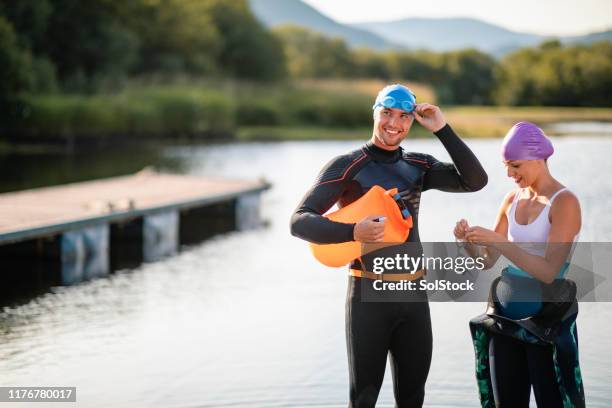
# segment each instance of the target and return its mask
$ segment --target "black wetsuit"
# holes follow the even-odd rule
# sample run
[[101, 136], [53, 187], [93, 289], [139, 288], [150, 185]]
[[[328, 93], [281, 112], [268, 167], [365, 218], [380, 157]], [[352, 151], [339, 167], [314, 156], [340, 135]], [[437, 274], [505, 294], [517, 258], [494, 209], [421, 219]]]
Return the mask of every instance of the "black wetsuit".
[[[337, 223], [322, 216], [336, 203], [341, 207], [358, 199], [376, 184], [386, 189], [398, 188], [403, 200], [413, 217], [413, 227], [408, 238], [408, 242], [419, 242], [418, 215], [421, 192], [431, 189], [453, 192], [477, 191], [487, 184], [487, 175], [475, 156], [447, 124], [435, 133], [449, 153], [454, 163], [444, 163], [427, 154], [405, 152], [402, 148], [392, 151], [384, 150], [370, 143], [355, 151], [336, 157], [323, 168], [312, 188], [308, 191], [292, 217], [291, 230], [293, 235], [314, 243], [336, 243], [353, 241], [354, 224]], [[363, 290], [369, 291], [369, 280], [349, 276], [346, 310], [346, 329], [350, 376], [350, 407], [374, 407], [383, 379], [388, 352], [391, 353], [395, 399], [398, 407], [421, 407], [424, 399], [424, 388], [430, 365], [432, 342], [430, 315], [426, 295], [418, 302], [380, 302], [362, 301]], [[361, 269], [359, 262], [354, 261], [351, 267]]]
[[[530, 402], [531, 388], [533, 387], [535, 399], [538, 407], [557, 408], [564, 407], [561, 393], [555, 370], [553, 348], [549, 345], [530, 344], [506, 335], [494, 334], [489, 344], [489, 359], [491, 363], [492, 377], [492, 387], [494, 391], [494, 399], [500, 407], [529, 408]], [[577, 340], [577, 332], [572, 333]]]

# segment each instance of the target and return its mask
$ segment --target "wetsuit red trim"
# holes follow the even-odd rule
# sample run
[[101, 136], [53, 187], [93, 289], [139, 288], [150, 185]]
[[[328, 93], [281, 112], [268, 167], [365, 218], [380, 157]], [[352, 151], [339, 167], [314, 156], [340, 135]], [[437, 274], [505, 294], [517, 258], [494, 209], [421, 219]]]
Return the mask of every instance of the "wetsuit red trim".
[[319, 183], [318, 185], [335, 182], [341, 181], [345, 179], [349, 172], [352, 167], [353, 167], [362, 160], [366, 158], [366, 156], [365, 151], [364, 153], [362, 148], [363, 155], [355, 161], [348, 167], [340, 178]]

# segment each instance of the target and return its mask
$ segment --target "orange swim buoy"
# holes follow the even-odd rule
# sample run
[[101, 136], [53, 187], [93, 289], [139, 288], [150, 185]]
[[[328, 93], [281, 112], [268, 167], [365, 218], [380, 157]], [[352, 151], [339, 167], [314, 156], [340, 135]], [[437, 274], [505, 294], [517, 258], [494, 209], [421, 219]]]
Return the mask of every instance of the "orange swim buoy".
[[[329, 220], [346, 223], [357, 223], [367, 216], [380, 215], [386, 217], [384, 236], [384, 243], [402, 243], [406, 241], [413, 224], [411, 215], [405, 210], [406, 214], [403, 214], [395, 200], [399, 199], [397, 187], [386, 191], [376, 184], [362, 197], [350, 204], [332, 213], [325, 215]], [[363, 243], [355, 241], [332, 244], [310, 244], [313, 255], [318, 261], [327, 266], [334, 267], [341, 267], [364, 255]]]

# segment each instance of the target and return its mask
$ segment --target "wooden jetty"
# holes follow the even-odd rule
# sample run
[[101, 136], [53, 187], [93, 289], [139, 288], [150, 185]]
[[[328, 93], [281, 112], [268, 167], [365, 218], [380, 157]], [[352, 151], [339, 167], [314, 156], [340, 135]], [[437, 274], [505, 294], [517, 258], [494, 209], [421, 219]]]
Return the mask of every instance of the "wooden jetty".
[[176, 252], [180, 244], [197, 242], [218, 232], [247, 229], [259, 224], [259, 199], [262, 192], [271, 186], [264, 180], [244, 181], [158, 173], [147, 170], [132, 175], [0, 194], [0, 286], [5, 286], [2, 281], [9, 270], [16, 275], [27, 269], [32, 270], [31, 262], [38, 261], [36, 269], [48, 271], [56, 264], [61, 284], [69, 284], [95, 276], [104, 275], [122, 267], [136, 265], [143, 261], [152, 261]]
[[217, 203], [260, 192], [270, 187], [265, 181], [250, 181], [219, 179], [180, 175], [162, 174], [149, 171], [145, 171], [132, 175], [37, 189], [0, 194], [0, 245], [7, 243], [46, 236], [101, 222], [117, 222], [166, 210], [176, 209], [183, 210]]

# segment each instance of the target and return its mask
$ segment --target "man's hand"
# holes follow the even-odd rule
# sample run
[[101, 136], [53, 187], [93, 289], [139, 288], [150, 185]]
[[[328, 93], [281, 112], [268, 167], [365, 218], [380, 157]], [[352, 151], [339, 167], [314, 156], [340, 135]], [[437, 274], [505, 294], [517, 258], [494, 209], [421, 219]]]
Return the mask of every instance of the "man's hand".
[[379, 242], [383, 240], [384, 236], [384, 231], [385, 221], [373, 221], [382, 216], [368, 216], [363, 219], [356, 224], [354, 228], [354, 240], [361, 242]]
[[416, 105], [413, 115], [418, 122], [424, 127], [432, 132], [436, 132], [443, 128], [446, 124], [446, 121], [439, 107], [431, 104], [426, 103], [422, 103]]

